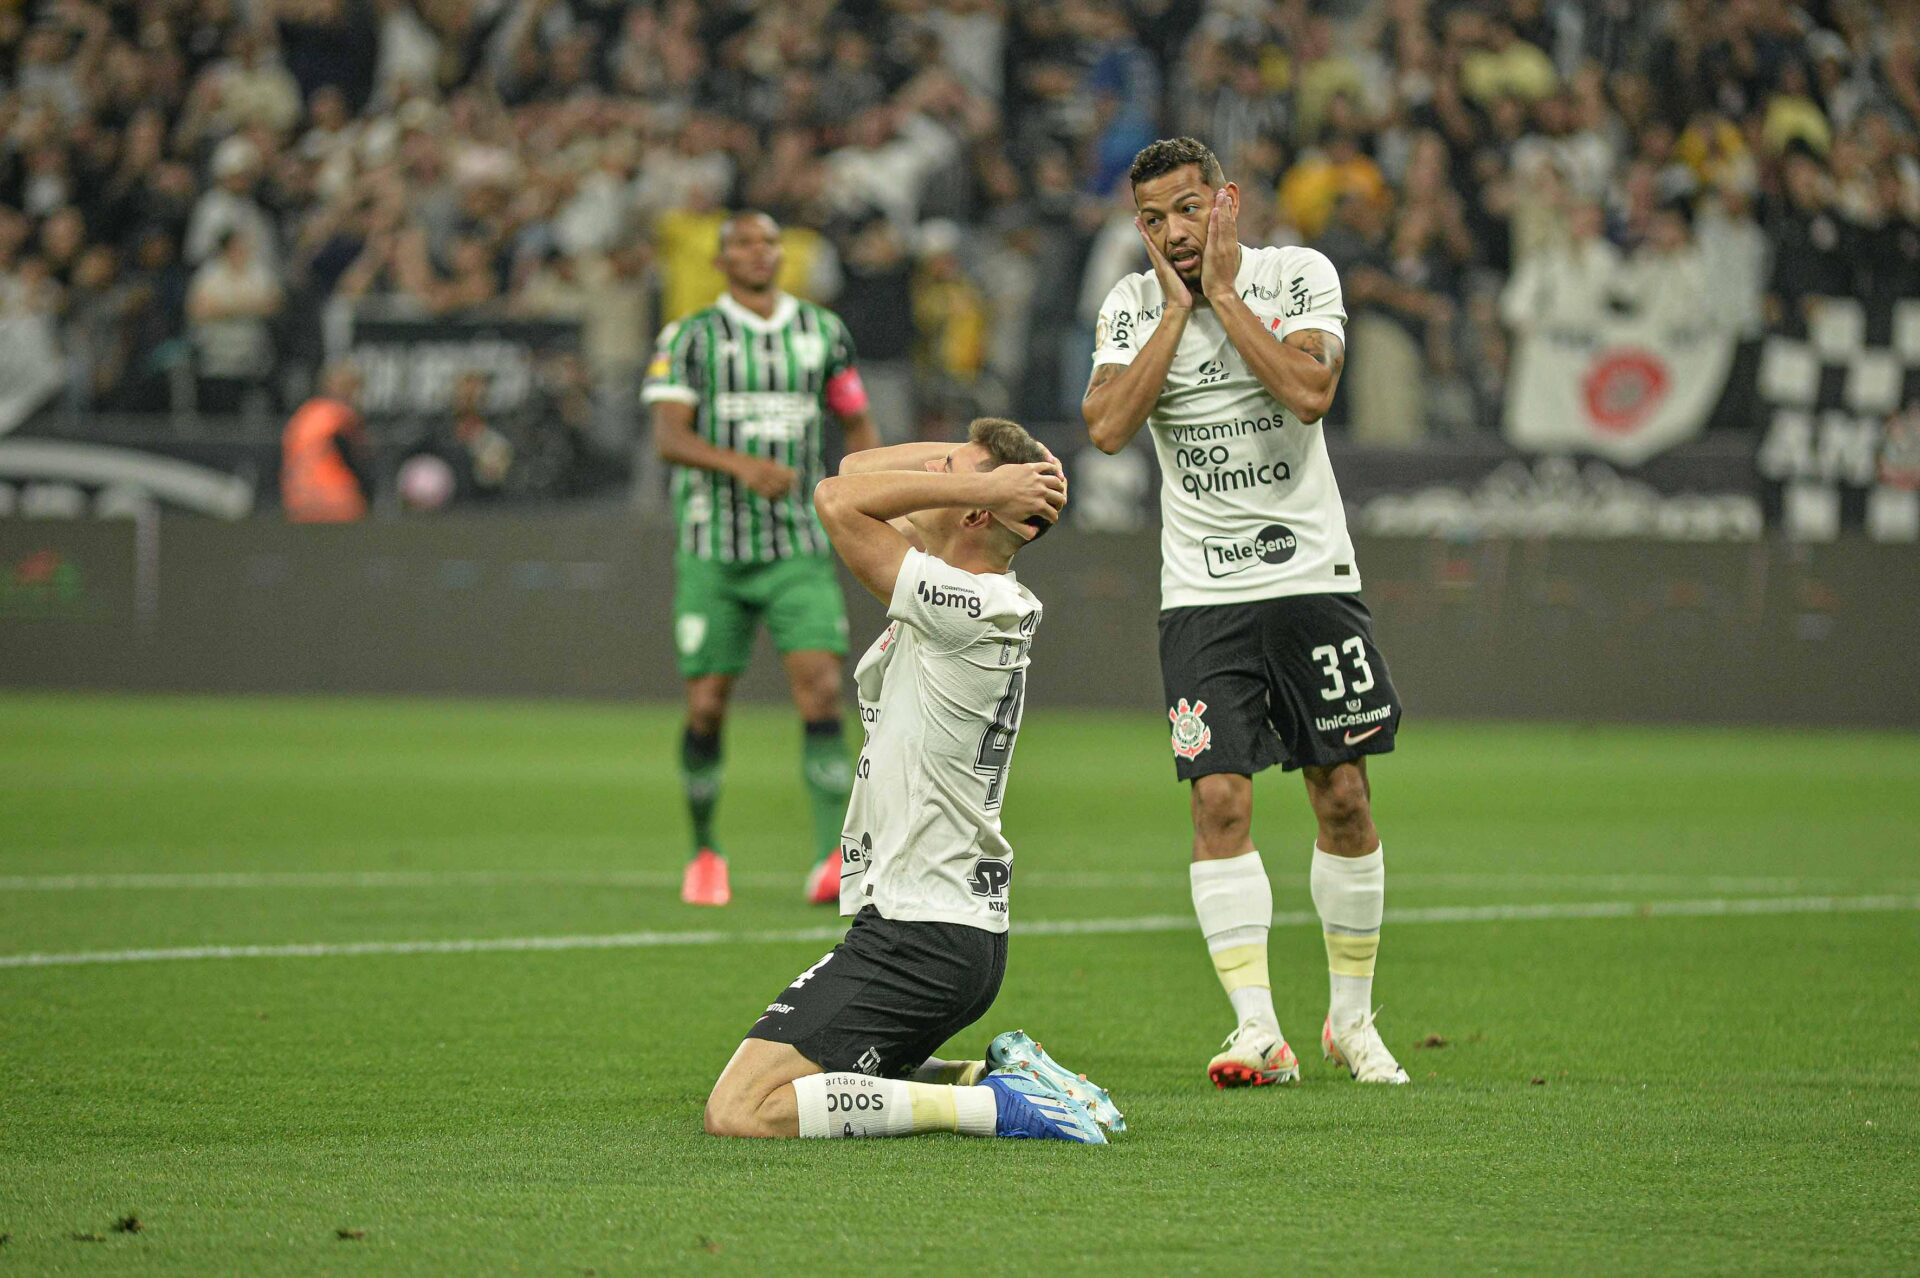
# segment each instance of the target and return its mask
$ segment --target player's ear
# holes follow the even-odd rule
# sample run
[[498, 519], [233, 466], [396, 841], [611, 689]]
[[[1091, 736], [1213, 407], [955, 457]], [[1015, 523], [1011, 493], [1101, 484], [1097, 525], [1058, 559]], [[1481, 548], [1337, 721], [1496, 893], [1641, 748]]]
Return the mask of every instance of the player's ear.
[[1240, 212], [1241, 204], [1240, 190], [1236, 182], [1228, 181], [1223, 188], [1228, 194], [1230, 204], [1236, 215]]

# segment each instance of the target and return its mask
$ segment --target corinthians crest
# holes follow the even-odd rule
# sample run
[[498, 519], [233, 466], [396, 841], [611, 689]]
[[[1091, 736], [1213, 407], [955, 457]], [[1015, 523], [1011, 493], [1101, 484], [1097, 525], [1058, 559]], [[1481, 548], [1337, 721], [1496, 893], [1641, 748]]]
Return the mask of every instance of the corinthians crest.
[[1208, 707], [1204, 701], [1196, 701], [1190, 704], [1186, 698], [1181, 698], [1169, 712], [1169, 718], [1172, 724], [1171, 742], [1173, 751], [1180, 759], [1192, 760], [1211, 746], [1211, 730], [1201, 718]]

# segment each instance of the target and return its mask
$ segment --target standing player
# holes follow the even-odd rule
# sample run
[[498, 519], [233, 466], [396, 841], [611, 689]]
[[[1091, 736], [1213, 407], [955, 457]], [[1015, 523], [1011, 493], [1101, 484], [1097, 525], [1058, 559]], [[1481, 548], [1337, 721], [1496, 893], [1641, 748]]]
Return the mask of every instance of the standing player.
[[660, 456], [675, 467], [671, 485], [678, 532], [674, 605], [676, 646], [688, 696], [681, 750], [683, 784], [691, 817], [693, 853], [683, 880], [682, 899], [694, 905], [725, 905], [731, 897], [726, 864], [713, 830], [722, 774], [722, 729], [733, 685], [748, 663], [759, 622], [764, 620], [782, 660], [804, 728], [802, 774], [814, 817], [808, 899], [824, 905], [838, 898], [839, 828], [852, 780], [841, 720], [841, 662], [847, 650], [847, 621], [827, 538], [807, 497], [823, 475], [822, 426], [829, 413], [837, 421], [848, 453], [878, 445], [847, 329], [831, 311], [785, 294], [776, 287], [782, 256], [778, 225], [766, 214], [748, 211], [734, 215], [720, 227], [717, 262], [728, 283], [718, 302], [664, 329], [643, 390]]
[[1238, 1023], [1207, 1071], [1219, 1088], [1296, 1081], [1299, 1065], [1277, 1022], [1267, 969], [1272, 889], [1251, 837], [1252, 774], [1277, 763], [1302, 772], [1318, 828], [1310, 881], [1330, 960], [1330, 1010], [1321, 1035], [1324, 1053], [1362, 1082], [1405, 1083], [1408, 1078], [1374, 1029], [1371, 988], [1383, 909], [1384, 867], [1363, 756], [1392, 750], [1401, 710], [1372, 635], [1342, 504], [1318, 423], [1332, 401], [1343, 364], [1343, 310], [1338, 277], [1325, 256], [1304, 247], [1246, 248], [1236, 241], [1238, 194], [1209, 148], [1189, 137], [1155, 142], [1136, 155], [1130, 174], [1140, 229], [1153, 269], [1120, 280], [1102, 306], [1083, 414], [1095, 446], [1116, 453], [1149, 423], [1163, 476], [1161, 664], [1178, 777], [1191, 783], [1193, 905]]
[[928, 1053], [981, 1016], [993, 1002], [1005, 970], [1012, 850], [1001, 832], [1000, 810], [1022, 712], [1029, 651], [1043, 610], [1009, 568], [1015, 552], [1058, 516], [1066, 483], [1044, 451], [1014, 422], [974, 421], [965, 445], [909, 444], [848, 457], [841, 476], [821, 483], [814, 501], [852, 575], [887, 604], [891, 622], [859, 662], [856, 678], [866, 738], [845, 824], [841, 911], [854, 917], [845, 941], [794, 980], [751, 1029], [716, 1083], [706, 1108], [705, 1129], [719, 1135], [775, 1137], [897, 1136], [932, 1131], [1105, 1143], [1097, 1122], [1120, 1123], [1105, 1093], [1065, 1073], [1018, 1031], [994, 1038], [985, 1062], [941, 1062]]

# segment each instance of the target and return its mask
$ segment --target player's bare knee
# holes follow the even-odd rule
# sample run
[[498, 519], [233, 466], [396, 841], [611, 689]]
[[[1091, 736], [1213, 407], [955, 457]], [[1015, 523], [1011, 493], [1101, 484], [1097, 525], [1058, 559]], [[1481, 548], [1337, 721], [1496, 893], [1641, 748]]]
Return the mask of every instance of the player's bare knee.
[[687, 726], [698, 735], [709, 736], [717, 734], [723, 726], [728, 704], [728, 689], [709, 681], [697, 680], [689, 683], [687, 690]]
[[1368, 787], [1364, 773], [1356, 766], [1343, 765], [1322, 771], [1318, 770], [1308, 778], [1309, 794], [1320, 829], [1321, 842], [1326, 851], [1352, 856], [1364, 853], [1375, 840]]
[[1248, 850], [1251, 821], [1251, 788], [1244, 778], [1219, 775], [1198, 778], [1193, 785], [1193, 816], [1196, 858], [1211, 859], [1238, 855]]
[[835, 718], [840, 713], [841, 690], [840, 674], [836, 667], [823, 674], [810, 677], [794, 689], [797, 708], [804, 721], [814, 722]]

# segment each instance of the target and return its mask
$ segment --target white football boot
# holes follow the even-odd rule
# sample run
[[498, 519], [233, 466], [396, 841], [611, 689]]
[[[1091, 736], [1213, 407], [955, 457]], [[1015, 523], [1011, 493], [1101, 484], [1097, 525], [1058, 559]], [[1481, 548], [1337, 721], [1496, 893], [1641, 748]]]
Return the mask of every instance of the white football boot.
[[1323, 1027], [1322, 1046], [1325, 1057], [1336, 1065], [1346, 1068], [1357, 1082], [1397, 1085], [1409, 1084], [1410, 1078], [1385, 1045], [1375, 1026], [1376, 1010], [1342, 1027], [1336, 1028], [1329, 1017]]
[[1218, 1089], [1298, 1082], [1299, 1068], [1297, 1057], [1277, 1028], [1250, 1020], [1243, 1023], [1224, 1041], [1220, 1052], [1209, 1062], [1208, 1075]]

